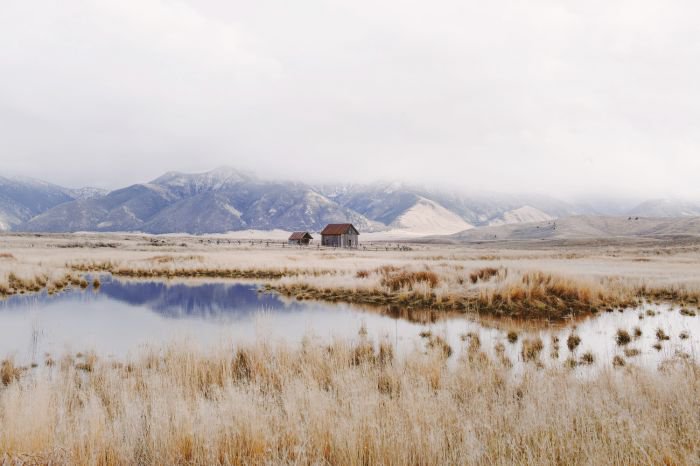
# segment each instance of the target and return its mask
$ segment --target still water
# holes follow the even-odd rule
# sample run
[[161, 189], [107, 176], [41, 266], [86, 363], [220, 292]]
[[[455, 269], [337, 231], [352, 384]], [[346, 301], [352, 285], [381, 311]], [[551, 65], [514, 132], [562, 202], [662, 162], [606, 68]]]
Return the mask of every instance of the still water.
[[[23, 363], [42, 362], [46, 353], [57, 356], [70, 352], [94, 351], [104, 357], [125, 357], [144, 347], [183, 341], [200, 346], [263, 341], [295, 344], [305, 337], [322, 343], [337, 338], [356, 340], [362, 327], [372, 340], [387, 339], [396, 346], [398, 355], [413, 351], [425, 351], [427, 331], [444, 339], [453, 350], [452, 363], [458, 363], [459, 355], [478, 337], [480, 349], [497, 361], [507, 360], [517, 369], [523, 362], [522, 341], [541, 339], [543, 346], [536, 359], [543, 366], [562, 366], [568, 361], [586, 362], [585, 353], [593, 354], [593, 364], [580, 364], [576, 370], [609, 366], [615, 356], [621, 356], [629, 364], [656, 366], [664, 360], [676, 358], [697, 358], [700, 347], [700, 316], [682, 315], [677, 307], [666, 305], [646, 305], [641, 308], [600, 314], [575, 323], [535, 327], [491, 322], [456, 316], [425, 324], [397, 318], [383, 312], [350, 305], [290, 300], [274, 294], [260, 292], [258, 285], [250, 283], [178, 283], [117, 280], [103, 276], [100, 289], [71, 290], [52, 296], [45, 294], [17, 296], [0, 302], [0, 359], [11, 356]], [[632, 340], [623, 346], [615, 342], [618, 329], [628, 330]], [[573, 333], [582, 340], [572, 352], [567, 346], [567, 339]], [[517, 330], [517, 340], [509, 341], [509, 330]], [[662, 329], [668, 340], [658, 340], [657, 329]], [[635, 327], [641, 335], [635, 336]]]

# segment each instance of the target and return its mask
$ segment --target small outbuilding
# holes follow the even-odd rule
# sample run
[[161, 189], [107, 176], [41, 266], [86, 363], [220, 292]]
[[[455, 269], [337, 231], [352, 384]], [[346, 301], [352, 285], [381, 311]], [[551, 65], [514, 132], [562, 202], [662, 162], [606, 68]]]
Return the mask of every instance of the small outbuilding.
[[359, 232], [352, 224], [346, 223], [344, 224], [330, 224], [325, 227], [321, 233], [323, 246], [334, 247], [353, 248], [357, 248], [359, 244]]
[[288, 242], [289, 244], [298, 245], [309, 245], [312, 239], [313, 239], [312, 235], [308, 232], [293, 232], [291, 236], [289, 237]]

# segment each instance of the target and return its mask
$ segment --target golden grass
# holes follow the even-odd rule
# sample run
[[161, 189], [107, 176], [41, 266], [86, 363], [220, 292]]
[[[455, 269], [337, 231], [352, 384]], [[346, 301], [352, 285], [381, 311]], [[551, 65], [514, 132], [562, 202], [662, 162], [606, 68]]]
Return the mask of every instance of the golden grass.
[[487, 281], [498, 275], [500, 269], [492, 267], [485, 267], [474, 271], [470, 273], [469, 278], [471, 283], [475, 284], [480, 281]]
[[[12, 376], [0, 392], [0, 461], [33, 463], [84, 464], [423, 464], [686, 464], [696, 462], [700, 451], [700, 372], [694, 364], [682, 359], [660, 372], [638, 369], [616, 359], [614, 373], [604, 370], [593, 378], [579, 379], [565, 370], [541, 370], [530, 364], [517, 376], [506, 365], [488, 358], [476, 347], [466, 350], [455, 367], [448, 367], [442, 347], [396, 359], [388, 342], [376, 344], [361, 336], [356, 342], [337, 341], [327, 346], [304, 343], [298, 350], [263, 344], [204, 352], [181, 345], [147, 351], [131, 360], [116, 362], [85, 355], [80, 358], [64, 357], [58, 365], [40, 369], [32, 376]], [[91, 360], [90, 371], [81, 366]]]

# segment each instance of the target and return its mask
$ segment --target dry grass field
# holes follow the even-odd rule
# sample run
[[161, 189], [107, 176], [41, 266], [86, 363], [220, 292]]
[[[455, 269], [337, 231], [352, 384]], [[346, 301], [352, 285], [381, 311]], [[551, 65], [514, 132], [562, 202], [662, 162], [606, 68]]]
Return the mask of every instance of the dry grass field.
[[264, 346], [222, 349], [206, 353], [181, 347], [150, 351], [135, 360], [122, 363], [102, 361], [91, 354], [48, 362], [49, 366], [33, 377], [23, 377], [5, 362], [0, 398], [0, 461], [36, 464], [372, 464], [694, 464], [700, 461], [700, 370], [684, 360], [666, 366], [657, 373], [628, 367], [608, 370], [592, 380], [578, 380], [564, 369], [552, 371], [539, 370], [533, 365], [517, 378], [504, 366], [487, 358], [477, 349], [465, 351], [457, 367], [447, 369], [444, 353], [438, 348], [426, 354], [417, 353], [399, 361], [393, 358], [391, 346], [362, 341], [353, 345], [338, 341], [323, 347], [307, 344], [297, 349]]
[[[291, 347], [267, 344], [199, 349], [181, 345], [149, 350], [127, 360], [106, 359], [94, 354], [51, 356], [35, 368], [17, 367], [11, 358], [0, 365], [0, 464], [455, 464], [700, 464], [700, 369], [692, 358], [672, 358], [654, 370], [620, 364], [600, 371], [592, 378], [579, 378], [568, 368], [545, 368], [528, 359], [539, 352], [536, 341], [523, 343], [524, 370], [516, 372], [505, 361], [489, 357], [477, 343], [464, 347], [455, 365], [447, 365], [447, 353], [437, 340], [427, 350], [396, 358], [391, 344], [359, 335], [357, 339]], [[607, 306], [625, 306], [641, 299], [673, 300], [695, 310], [700, 289], [700, 248], [694, 244], [578, 244], [565, 247], [537, 243], [517, 248], [412, 245], [407, 248], [348, 251], [304, 249], [209, 238], [112, 235], [4, 235], [0, 237], [0, 291], [3, 295], [86, 286], [85, 271], [103, 271], [134, 279], [222, 280], [251, 278], [298, 299], [324, 299], [378, 304], [529, 319], [527, 324], [598, 312]], [[630, 335], [618, 334], [621, 343]]]

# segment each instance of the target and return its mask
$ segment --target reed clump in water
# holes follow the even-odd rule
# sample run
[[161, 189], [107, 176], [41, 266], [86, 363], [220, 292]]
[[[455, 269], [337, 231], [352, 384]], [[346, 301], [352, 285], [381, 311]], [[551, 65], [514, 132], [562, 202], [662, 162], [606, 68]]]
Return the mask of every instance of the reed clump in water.
[[0, 384], [4, 386], [9, 385], [20, 378], [21, 373], [21, 369], [17, 367], [12, 359], [4, 359], [0, 364]]
[[622, 329], [618, 329], [615, 338], [617, 345], [622, 346], [626, 345], [630, 343], [632, 339], [631, 336], [627, 330]]
[[327, 346], [304, 343], [295, 349], [264, 344], [203, 352], [181, 345], [150, 350], [122, 363], [96, 358], [91, 371], [78, 370], [72, 357], [27, 377], [12, 377], [8, 384], [0, 387], [0, 450], [10, 464], [22, 458], [41, 458], [41, 463], [78, 464], [466, 464], [578, 464], [585, 450], [587, 463], [604, 465], [612, 459], [623, 464], [692, 464], [700, 452], [697, 414], [700, 410], [700, 371], [685, 359], [661, 372], [632, 369], [620, 370], [614, 379], [604, 374], [582, 379], [564, 370], [540, 370], [529, 364], [515, 377], [506, 366], [483, 356], [464, 355], [455, 366], [450, 368], [439, 348], [398, 358], [381, 357], [381, 344], [338, 341]]

